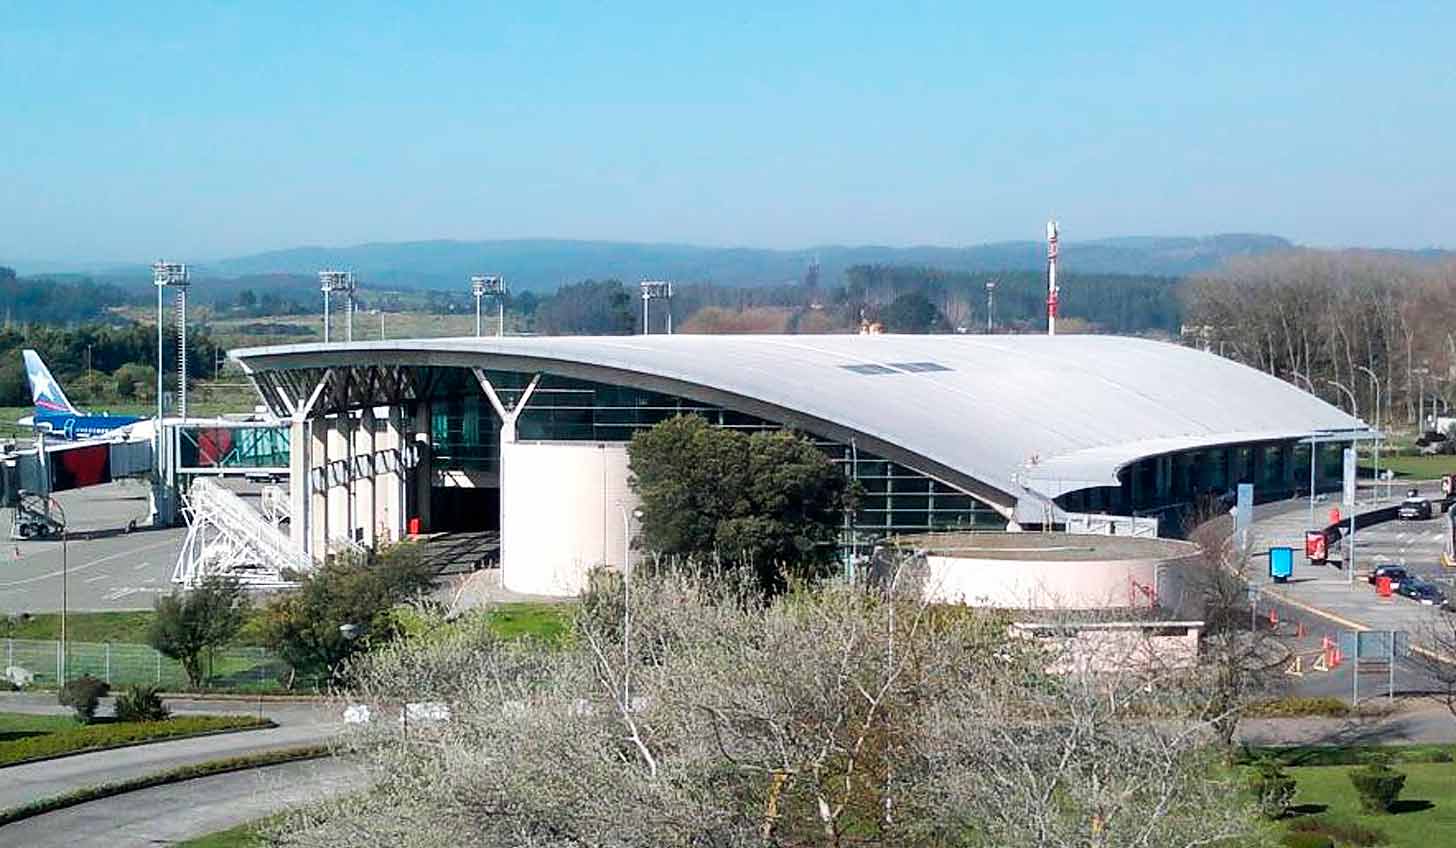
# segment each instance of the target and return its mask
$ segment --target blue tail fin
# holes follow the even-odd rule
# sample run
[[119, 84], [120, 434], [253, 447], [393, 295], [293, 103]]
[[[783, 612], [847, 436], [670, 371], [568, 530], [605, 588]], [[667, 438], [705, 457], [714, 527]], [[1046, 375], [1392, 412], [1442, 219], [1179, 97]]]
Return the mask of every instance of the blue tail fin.
[[29, 349], [22, 351], [28, 379], [31, 387], [36, 414], [79, 414], [77, 409], [73, 406], [36, 351]]

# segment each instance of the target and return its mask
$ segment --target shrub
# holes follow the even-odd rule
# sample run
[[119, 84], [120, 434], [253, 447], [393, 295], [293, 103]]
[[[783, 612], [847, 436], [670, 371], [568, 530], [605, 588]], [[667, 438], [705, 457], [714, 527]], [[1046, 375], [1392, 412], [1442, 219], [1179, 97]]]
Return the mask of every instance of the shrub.
[[109, 692], [110, 685], [87, 674], [66, 683], [59, 691], [58, 698], [61, 705], [72, 707], [79, 721], [89, 723], [93, 720], [101, 698]]
[[1258, 763], [1248, 781], [1248, 785], [1261, 815], [1272, 820], [1283, 818], [1287, 813], [1296, 792], [1296, 781], [1285, 772], [1277, 760], [1270, 758]]
[[169, 711], [165, 706], [157, 688], [153, 686], [138, 686], [134, 685], [116, 699], [115, 710], [117, 720], [121, 722], [152, 722], [164, 720], [169, 717]]
[[1296, 831], [1286, 834], [1280, 842], [1287, 848], [1335, 848], [1335, 841], [1330, 837], [1321, 833], [1301, 832]]
[[1348, 775], [1360, 799], [1363, 812], [1376, 814], [1389, 812], [1393, 806], [1402, 790], [1406, 777], [1403, 773], [1394, 770], [1381, 761], [1370, 765], [1352, 770]]
[[1352, 712], [1349, 704], [1338, 698], [1325, 696], [1319, 697], [1294, 697], [1290, 696], [1266, 701], [1251, 705], [1244, 713], [1246, 717], [1257, 718], [1275, 718], [1312, 716], [1335, 717], [1346, 717]]
[[1302, 817], [1289, 824], [1290, 831], [1322, 835], [1343, 846], [1375, 846], [1389, 844], [1388, 840], [1384, 832], [1352, 822], [1336, 821], [1321, 817]]

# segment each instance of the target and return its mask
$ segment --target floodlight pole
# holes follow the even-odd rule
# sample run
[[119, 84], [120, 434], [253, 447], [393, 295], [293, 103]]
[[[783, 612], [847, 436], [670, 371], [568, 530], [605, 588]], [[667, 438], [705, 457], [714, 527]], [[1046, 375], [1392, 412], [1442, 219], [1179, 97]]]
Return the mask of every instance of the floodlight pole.
[[323, 316], [324, 326], [324, 343], [331, 341], [331, 293], [337, 291], [346, 293], [346, 342], [351, 342], [354, 307], [354, 296], [356, 285], [353, 271], [324, 270], [318, 273], [324, 304]]
[[159, 260], [152, 265], [154, 286], [157, 290], [157, 343], [156, 392], [157, 411], [153, 459], [156, 487], [153, 495], [155, 514], [154, 522], [170, 521], [170, 504], [171, 488], [167, 475], [167, 455], [164, 433], [165, 408], [164, 404], [165, 342], [164, 322], [165, 312], [165, 288], [172, 287], [178, 289], [179, 391], [179, 413], [185, 416], [185, 294], [190, 278], [186, 264]]
[[497, 337], [504, 336], [504, 302], [507, 291], [505, 277], [498, 275], [473, 275], [471, 279], [471, 289], [475, 302], [476, 315], [475, 328], [476, 337], [483, 336], [482, 299], [488, 296], [496, 299], [497, 309]]
[[485, 289], [485, 279], [482, 275], [471, 276], [471, 287], [472, 293], [475, 303], [475, 335], [477, 338], [482, 336], [482, 300]]
[[994, 294], [996, 286], [996, 281], [992, 280], [987, 282], [985, 286], [987, 302], [987, 334], [993, 333], [995, 324], [994, 319]]
[[642, 280], [639, 285], [643, 302], [643, 310], [642, 333], [645, 335], [649, 333], [648, 323], [649, 317], [649, 302], [654, 299], [663, 299], [667, 302], [666, 325], [666, 333], [671, 336], [672, 330], [671, 299], [672, 295], [672, 285], [671, 281], [655, 280]]

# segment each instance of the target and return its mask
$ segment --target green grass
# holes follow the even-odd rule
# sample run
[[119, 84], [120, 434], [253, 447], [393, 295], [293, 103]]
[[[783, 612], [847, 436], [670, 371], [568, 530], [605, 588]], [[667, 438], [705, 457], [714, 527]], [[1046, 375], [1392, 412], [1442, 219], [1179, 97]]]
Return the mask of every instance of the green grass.
[[528, 602], [504, 603], [492, 610], [490, 617], [490, 628], [498, 637], [510, 639], [531, 636], [554, 642], [563, 638], [570, 628], [574, 609], [571, 605]]
[[1287, 766], [1330, 766], [1357, 765], [1371, 762], [1383, 757], [1394, 763], [1412, 763], [1441, 764], [1456, 761], [1456, 745], [1444, 744], [1412, 744], [1406, 745], [1293, 746], [1289, 747], [1250, 747], [1241, 752], [1240, 762], [1250, 762], [1267, 756], [1276, 758]]
[[175, 848], [255, 848], [266, 844], [257, 831], [258, 824], [246, 824], [240, 826], [206, 835], [195, 839], [174, 843]]
[[[69, 613], [67, 617], [67, 638], [72, 641], [102, 643], [106, 642], [146, 644], [146, 632], [155, 613], [149, 611]], [[60, 613], [40, 613], [24, 617], [14, 616], [0, 620], [0, 638], [52, 640], [60, 638]]]
[[[1390, 469], [1394, 471], [1398, 478], [1415, 479], [1436, 479], [1445, 474], [1456, 474], [1456, 456], [1389, 456], [1381, 454], [1381, 470]], [[1372, 471], [1372, 465], [1368, 458], [1362, 457], [1361, 468], [1367, 472]]]
[[0, 745], [11, 741], [75, 728], [80, 725], [69, 715], [35, 715], [15, 713], [0, 713]]
[[22, 761], [202, 733], [274, 726], [271, 721], [253, 716], [235, 716], [199, 715], [175, 717], [159, 722], [101, 722], [84, 725], [65, 717], [51, 717], [67, 722], [68, 726], [57, 725], [46, 731], [28, 732], [0, 742], [0, 767]]
[[1385, 834], [1387, 840], [1384, 844], [1394, 846], [1432, 846], [1456, 844], [1456, 767], [1449, 763], [1400, 764], [1397, 769], [1408, 776], [1394, 814], [1370, 815], [1360, 812], [1357, 796], [1348, 777], [1350, 766], [1293, 767], [1287, 771], [1297, 782], [1296, 815], [1283, 822], [1286, 828], [1305, 815], [1315, 814], [1332, 822], [1348, 822], [1377, 830]]

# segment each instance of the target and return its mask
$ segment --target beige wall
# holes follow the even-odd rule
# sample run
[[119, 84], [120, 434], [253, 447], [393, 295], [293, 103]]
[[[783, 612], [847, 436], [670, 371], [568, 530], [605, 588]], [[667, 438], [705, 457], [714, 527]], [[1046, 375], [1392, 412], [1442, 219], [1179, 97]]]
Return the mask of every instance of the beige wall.
[[1184, 598], [1186, 570], [1195, 566], [1195, 558], [1070, 561], [953, 557], [928, 554], [927, 593], [934, 602], [1012, 609], [1072, 609], [1081, 610], [1151, 605], [1145, 587], [1153, 592], [1160, 607], [1184, 615], [1196, 613]]
[[[584, 588], [588, 572], [595, 567], [622, 565], [624, 538], [622, 507], [630, 514], [639, 503], [627, 487], [628, 461], [625, 444], [569, 443], [508, 443], [502, 443], [502, 576], [504, 587], [513, 591], [539, 595], [574, 596]], [[632, 519], [634, 534], [638, 524]]]

